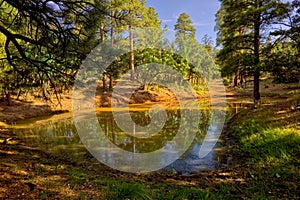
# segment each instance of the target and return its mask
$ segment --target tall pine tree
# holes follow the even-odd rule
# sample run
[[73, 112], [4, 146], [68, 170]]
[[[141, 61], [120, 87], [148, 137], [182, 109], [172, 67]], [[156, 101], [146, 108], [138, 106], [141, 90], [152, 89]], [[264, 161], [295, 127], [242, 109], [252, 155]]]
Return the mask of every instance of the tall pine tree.
[[[287, 13], [287, 8], [286, 4], [280, 1], [274, 0], [221, 0], [221, 7], [217, 15], [218, 35], [219, 44], [221, 44], [222, 48], [217, 55], [219, 62], [232, 62], [232, 59], [236, 59], [235, 67], [238, 68], [242, 65], [246, 67], [250, 66], [250, 71], [254, 79], [253, 97], [255, 106], [260, 102], [260, 76], [262, 69], [263, 57], [264, 57], [262, 49], [263, 45], [272, 33], [272, 29], [276, 23], [284, 18]], [[229, 57], [229, 59], [225, 59], [223, 58]]]

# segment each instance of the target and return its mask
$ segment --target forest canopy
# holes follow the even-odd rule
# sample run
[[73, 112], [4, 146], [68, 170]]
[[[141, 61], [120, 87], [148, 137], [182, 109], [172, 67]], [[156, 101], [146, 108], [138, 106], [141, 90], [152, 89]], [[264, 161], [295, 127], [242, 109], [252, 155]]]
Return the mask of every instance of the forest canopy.
[[[1, 88], [1, 94], [5, 95], [9, 102], [9, 95], [16, 95], [18, 97], [30, 90], [38, 90], [45, 99], [54, 94], [58, 97], [60, 93], [72, 87], [75, 76], [80, 65], [89, 52], [100, 43], [106, 40], [110, 40], [113, 48], [115, 37], [125, 37], [130, 45], [131, 52], [127, 59], [124, 58], [108, 69], [102, 75], [103, 85], [104, 89], [113, 87], [113, 79], [117, 78], [121, 72], [129, 68], [133, 74], [136, 65], [144, 62], [153, 60], [154, 49], [150, 55], [151, 49], [146, 55], [145, 52], [138, 52], [134, 50], [134, 45], [137, 45], [135, 37], [141, 37], [137, 33], [133, 33], [135, 29], [146, 27], [161, 29], [157, 32], [164, 32], [157, 14], [154, 8], [145, 6], [146, 2], [137, 0], [132, 2], [114, 0], [110, 1], [73, 1], [69, 0], [47, 1], [32, 0], [20, 1], [7, 1], [1, 1], [0, 31], [1, 47], [1, 66], [0, 70]], [[195, 39], [195, 29], [190, 18], [186, 13], [182, 13], [179, 18], [175, 26], [176, 36], [174, 47], [178, 52], [183, 51], [183, 37], [188, 37], [191, 44], [196, 48], [203, 52], [205, 51]], [[191, 65], [187, 64], [183, 61], [178, 61], [177, 66], [187, 79], [195, 81], [194, 73]], [[174, 61], [174, 58], [165, 56], [171, 59], [162, 62], [166, 64]], [[123, 31], [129, 31], [129, 38], [125, 35], [119, 34]], [[140, 38], [138, 45], [141, 45], [146, 38]], [[212, 48], [211, 44], [207, 44], [205, 48]], [[163, 59], [158, 56], [156, 60]]]
[[[142, 56], [134, 48], [137, 44], [134, 38], [139, 36], [133, 32], [138, 28], [151, 27], [158, 28], [164, 31], [157, 12], [153, 7], [146, 7], [146, 0], [133, 0], [129, 1], [115, 0], [106, 1], [102, 0], [84, 0], [80, 1], [64, 0], [0, 0], [0, 6], [0, 95], [9, 102], [11, 94], [17, 97], [33, 91], [48, 100], [50, 96], [55, 94], [58, 99], [61, 93], [71, 88], [76, 74], [82, 62], [91, 50], [105, 40], [109, 40], [113, 48], [115, 37], [124, 36], [128, 42], [131, 52], [127, 57], [104, 72], [101, 76], [104, 89], [113, 88], [113, 82], [124, 69], [130, 70], [133, 78], [135, 68], [139, 63], [162, 59], [153, 57], [155, 51], [143, 52]], [[300, 17], [299, 0], [285, 2], [274, 0], [220, 0], [221, 6], [216, 15], [217, 47], [213, 47], [211, 39], [208, 35], [204, 35], [201, 45], [195, 38], [196, 30], [191, 19], [187, 13], [181, 13], [174, 28], [176, 35], [176, 40], [172, 45], [179, 54], [187, 50], [183, 46], [184, 42], [189, 42], [190, 46], [200, 51], [204, 48], [211, 60], [215, 60], [226, 82], [231, 83], [235, 86], [242, 85], [248, 80], [254, 80], [254, 97], [255, 103], [260, 102], [259, 81], [262, 75], [266, 73], [271, 74], [276, 82], [295, 82], [300, 81], [299, 72], [299, 52], [300, 44], [299, 29]], [[202, 81], [197, 80], [197, 73], [192, 66], [183, 62], [176, 65], [186, 77], [186, 79], [200, 85]], [[165, 63], [171, 62], [168, 56], [165, 52]], [[128, 37], [119, 33], [123, 31], [129, 31]], [[183, 41], [182, 36], [189, 39]]]

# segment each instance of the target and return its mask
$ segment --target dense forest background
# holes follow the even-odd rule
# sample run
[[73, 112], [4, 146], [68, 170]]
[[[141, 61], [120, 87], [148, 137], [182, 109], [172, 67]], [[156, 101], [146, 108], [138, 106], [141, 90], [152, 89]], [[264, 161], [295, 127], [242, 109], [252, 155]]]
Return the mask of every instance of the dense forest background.
[[[118, 0], [105, 1], [101, 0], [85, 0], [81, 1], [63, 0], [26, 0], [20, 1], [2, 0], [0, 10], [0, 98], [10, 106], [12, 96], [16, 98], [30, 94], [50, 100], [53, 95], [59, 98], [60, 94], [70, 90], [73, 85], [75, 76], [82, 62], [93, 48], [102, 42], [109, 40], [112, 47], [116, 38], [121, 36], [123, 31], [128, 31], [130, 35], [123, 35], [131, 49], [131, 53], [103, 73], [99, 78], [104, 89], [112, 89], [115, 80], [126, 70], [130, 70], [133, 78], [136, 65], [149, 62], [158, 62], [172, 65], [186, 77], [193, 85], [202, 84], [201, 74], [194, 70], [194, 66], [167, 53], [163, 53], [159, 50], [153, 50], [149, 49], [143, 52], [136, 52], [134, 49], [137, 44], [135, 38], [134, 30], [138, 28], [153, 27], [160, 29], [163, 33], [167, 28], [174, 29], [176, 33], [176, 38], [173, 45], [178, 52], [183, 51], [183, 46], [190, 46], [200, 52], [206, 51], [208, 56], [217, 63], [226, 84], [236, 86], [242, 86], [248, 82], [254, 82], [254, 103], [260, 102], [259, 82], [262, 76], [272, 77], [273, 81], [282, 83], [299, 82], [300, 87], [300, 58], [299, 54], [300, 42], [299, 30], [300, 24], [300, 4], [299, 0], [285, 2], [274, 0], [222, 0], [220, 9], [216, 14], [216, 23], [217, 41], [215, 47], [210, 36], [205, 35], [200, 42], [195, 39], [196, 30], [188, 14], [182, 13], [178, 18], [175, 27], [162, 27], [158, 14], [153, 7], [146, 7], [146, 0], [132, 0], [128, 1]], [[200, 65], [204, 65], [205, 56], [200, 57], [195, 53]], [[185, 38], [184, 44], [181, 37], [188, 38], [188, 44]]]

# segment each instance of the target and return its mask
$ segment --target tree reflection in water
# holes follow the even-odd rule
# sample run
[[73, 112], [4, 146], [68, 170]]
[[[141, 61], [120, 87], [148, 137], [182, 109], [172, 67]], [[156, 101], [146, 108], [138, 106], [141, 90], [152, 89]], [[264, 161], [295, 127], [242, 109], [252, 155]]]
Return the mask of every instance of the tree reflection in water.
[[[15, 133], [20, 137], [24, 138], [28, 144], [39, 147], [44, 150], [66, 159], [78, 162], [83, 162], [85, 159], [90, 158], [86, 149], [82, 144], [77, 132], [73, 119], [70, 116], [70, 118], [54, 122], [48, 122], [31, 126], [28, 124], [22, 124], [27, 128], [15, 128]], [[176, 109], [171, 109], [166, 111], [167, 117], [166, 122], [161, 131], [147, 138], [131, 136], [133, 134], [128, 134], [120, 129], [115, 121], [111, 112], [98, 112], [97, 115], [99, 123], [106, 136], [118, 147], [130, 152], [141, 153], [145, 153], [154, 151], [160, 149], [166, 145], [168, 141], [172, 141], [173, 138], [177, 133], [180, 123], [188, 123], [190, 120], [181, 117], [180, 110]], [[197, 156], [204, 137], [214, 124], [211, 120], [212, 111], [209, 108], [201, 110], [201, 121], [195, 121], [192, 123], [198, 123], [198, 132], [192, 144], [187, 152], [182, 157], [166, 168], [167, 170], [171, 171], [175, 170], [182, 173], [192, 173], [207, 169], [215, 168], [216, 159], [213, 153], [207, 156], [203, 159], [199, 159]], [[145, 110], [141, 111], [134, 111], [130, 112], [131, 118], [137, 125], [144, 126], [150, 123], [149, 110]], [[133, 131], [137, 136], [141, 134], [132, 127]], [[189, 128], [186, 128], [185, 135], [189, 134]], [[114, 154], [107, 154], [108, 157]], [[186, 143], [191, 141], [182, 141]]]

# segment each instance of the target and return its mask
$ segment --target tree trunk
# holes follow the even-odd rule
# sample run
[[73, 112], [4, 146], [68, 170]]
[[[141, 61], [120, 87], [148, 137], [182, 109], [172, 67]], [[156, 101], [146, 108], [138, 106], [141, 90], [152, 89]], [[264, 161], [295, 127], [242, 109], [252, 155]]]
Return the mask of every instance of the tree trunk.
[[11, 99], [11, 95], [9, 91], [7, 93], [6, 91], [5, 97], [6, 95], [7, 106], [11, 106], [12, 104]]
[[[111, 12], [111, 33], [110, 31], [111, 37], [111, 46], [113, 49], [114, 44], [114, 40], [115, 28], [115, 12], [113, 9]], [[110, 73], [109, 78], [109, 89], [112, 89], [113, 87], [113, 77]], [[114, 2], [114, 0], [111, 0], [111, 4], [115, 3]]]
[[243, 88], [244, 79], [242, 74], [240, 74], [240, 84]]
[[[114, 34], [115, 20], [115, 12], [113, 9], [111, 12], [111, 47], [113, 47], [114, 43]], [[114, 2], [114, 0], [111, 0], [111, 4], [115, 3]]]
[[[134, 78], [135, 69], [134, 64], [134, 54], [133, 49], [134, 51], [133, 35], [133, 14], [131, 9], [129, 12], [130, 17], [129, 26], [129, 32], [130, 48], [130, 70], [131, 80], [135, 79]], [[133, 3], [132, 0], [131, 3]]]
[[103, 89], [106, 90], [107, 90], [107, 84], [106, 77], [107, 77], [105, 73], [104, 72], [102, 80], [103, 84]]
[[260, 77], [260, 73], [257, 69], [254, 73], [254, 106], [257, 106], [260, 102], [260, 80], [259, 82]]
[[[254, 53], [255, 57], [254, 74], [254, 106], [256, 107], [260, 102], [261, 97], [260, 96], [260, 68], [260, 51], [260, 34], [261, 18], [261, 14], [259, 13], [254, 15]], [[256, 5], [257, 3], [258, 8], [262, 6], [262, 2], [261, 4], [260, 0], [256, 0]]]
[[100, 27], [100, 38], [101, 42], [104, 42], [105, 38], [105, 29], [104, 31], [105, 28], [102, 24]]
[[112, 89], [113, 87], [113, 78], [110, 74], [109, 79], [109, 89]]
[[238, 72], [235, 72], [234, 83], [234, 87], [237, 87], [238, 85]]
[[133, 32], [132, 23], [131, 21], [129, 27], [129, 31], [130, 37], [129, 35], [130, 43], [130, 72], [131, 78], [133, 81], [134, 77], [134, 70], [135, 72], [134, 65], [134, 55], [133, 48], [134, 50], [133, 43]]
[[16, 100], [17, 99], [18, 101], [22, 93], [22, 89], [20, 88], [18, 92]]

